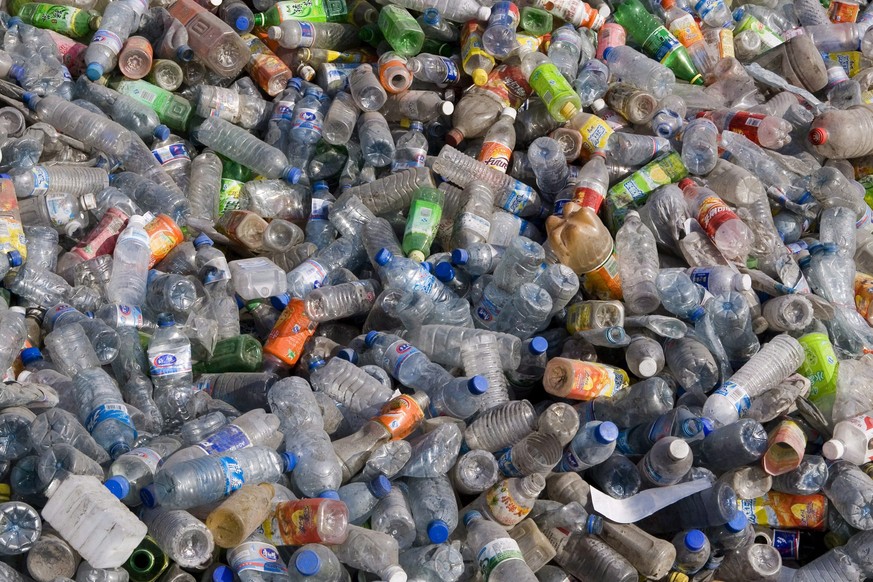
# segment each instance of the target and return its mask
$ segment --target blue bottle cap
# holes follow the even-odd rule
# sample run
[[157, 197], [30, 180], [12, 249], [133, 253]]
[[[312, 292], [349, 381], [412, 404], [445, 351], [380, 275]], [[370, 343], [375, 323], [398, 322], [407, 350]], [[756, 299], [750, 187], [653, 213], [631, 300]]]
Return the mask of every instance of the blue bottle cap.
[[700, 551], [705, 545], [708, 540], [705, 535], [701, 530], [693, 529], [686, 533], [684, 541], [686, 548], [694, 552]]
[[188, 45], [182, 45], [176, 49], [177, 58], [183, 62], [188, 62], [192, 61], [195, 55], [193, 49]]
[[442, 520], [437, 519], [430, 522], [427, 527], [427, 533], [431, 543], [437, 544], [445, 542], [448, 538], [449, 534], [449, 526]]
[[333, 490], [326, 490], [319, 493], [317, 497], [326, 499], [337, 500], [341, 499], [337, 491]]
[[369, 482], [368, 483], [368, 488], [373, 495], [379, 499], [383, 498], [389, 494], [392, 488], [390, 480], [384, 475], [380, 474]]
[[365, 337], [365, 345], [370, 348], [376, 340], [379, 334], [380, 333], [374, 330], [367, 333]]
[[618, 427], [613, 423], [609, 421], [603, 421], [595, 430], [595, 439], [602, 444], [608, 444], [616, 441], [618, 437], [619, 433]]
[[302, 172], [300, 168], [292, 167], [284, 169], [282, 178], [291, 184], [297, 184], [302, 176]]
[[740, 22], [743, 18], [745, 15], [745, 8], [741, 7], [737, 7], [734, 11], [733, 10], [732, 17], [735, 22]]
[[423, 132], [424, 128], [423, 122], [419, 121], [414, 121], [410, 123], [410, 128], [411, 130], [415, 130], [421, 132]]
[[[421, 267], [429, 273], [433, 273], [434, 269], [432, 264], [422, 260], [416, 262], [419, 262]], [[412, 258], [414, 260], [418, 260], [413, 258], [416, 253], [420, 253], [420, 251], [413, 251], [409, 254], [409, 258]]]
[[608, 55], [613, 52], [613, 47], [609, 47], [605, 48], [603, 52], [603, 60], [608, 60]]
[[440, 13], [438, 9], [431, 7], [425, 9], [423, 13], [423, 18], [426, 23], [432, 26], [438, 25], [441, 19]]
[[548, 348], [548, 341], [544, 337], [540, 336], [535, 336], [531, 341], [529, 345], [529, 350], [531, 354], [538, 355], [542, 354], [546, 352]]
[[212, 582], [233, 582], [234, 578], [234, 574], [232, 570], [228, 567], [224, 565], [220, 565], [213, 571], [212, 578]]
[[343, 348], [336, 353], [336, 357], [345, 360], [354, 364], [358, 363], [359, 359], [358, 355], [356, 351], [350, 348]]
[[290, 302], [291, 296], [287, 293], [283, 293], [283, 294], [276, 296], [270, 298], [271, 305], [277, 310], [282, 311], [287, 307]]
[[161, 313], [158, 317], [158, 327], [167, 327], [175, 325], [175, 320], [173, 314], [169, 313]]
[[324, 367], [326, 365], [326, 361], [323, 359], [319, 359], [312, 361], [308, 366], [308, 368], [310, 372], [317, 369]]
[[450, 281], [455, 278], [455, 270], [449, 262], [441, 262], [435, 267], [434, 271], [434, 275], [442, 282], [446, 282]]
[[11, 175], [6, 173], [0, 173], [0, 179], [5, 180], [11, 180]]
[[245, 16], [241, 16], [236, 19], [235, 24], [237, 31], [243, 31], [247, 30], [250, 24], [250, 20]]
[[746, 527], [748, 523], [748, 519], [746, 515], [743, 511], [737, 511], [735, 514], [725, 525], [728, 530], [734, 533], [740, 532]]
[[481, 513], [477, 511], [468, 511], [463, 517], [463, 522], [465, 526], [468, 526], [470, 522], [476, 519], [481, 519], [482, 517]]
[[153, 133], [154, 137], [159, 140], [165, 140], [170, 136], [171, 132], [170, 128], [166, 125], [160, 124], [155, 129]]
[[451, 260], [454, 265], [464, 265], [468, 263], [469, 259], [469, 254], [467, 250], [462, 248], [457, 248], [459, 249], [454, 249], [451, 253]]
[[18, 64], [13, 64], [10, 68], [9, 72], [9, 76], [17, 80], [21, 76], [23, 75], [25, 71], [24, 67]]
[[700, 419], [702, 430], [705, 438], [707, 436], [715, 430], [714, 422], [710, 419], [705, 417], [701, 417]]
[[475, 375], [470, 378], [467, 383], [468, 390], [471, 394], [478, 395], [484, 394], [489, 389], [489, 383], [487, 379], [483, 376], [479, 375]]
[[43, 359], [40, 349], [35, 347], [29, 347], [31, 348], [26, 348], [20, 352], [21, 362], [26, 366], [30, 363], [39, 359]]
[[319, 556], [314, 550], [302, 550], [296, 556], [294, 565], [299, 573], [304, 576], [311, 576], [316, 574], [320, 571], [321, 563]]
[[284, 472], [288, 473], [289, 472], [293, 471], [297, 464], [297, 458], [295, 454], [291, 452], [284, 452], [282, 456], [284, 463]]
[[23, 23], [23, 21], [20, 17], [16, 16], [11, 18], [10, 18], [8, 22], [7, 21], [7, 26], [10, 27], [18, 25], [22, 23]]
[[688, 316], [688, 318], [692, 323], [696, 322], [702, 318], [705, 314], [705, 310], [702, 306], [698, 305], [694, 309]]
[[603, 521], [601, 517], [596, 515], [589, 515], [586, 521], [586, 529], [589, 534], [598, 535], [602, 532], [603, 528]]
[[97, 81], [102, 77], [104, 72], [104, 68], [100, 64], [96, 63], [89, 63], [86, 68], [86, 75], [90, 81]]
[[376, 265], [383, 266], [389, 263], [393, 258], [392, 253], [386, 248], [381, 248], [377, 253], [374, 258]]
[[327, 182], [328, 181], [321, 180], [317, 181], [313, 184], [313, 190], [329, 190], [329, 186]]
[[39, 100], [39, 96], [32, 92], [25, 92], [22, 97], [23, 102], [27, 105], [28, 108], [32, 110], [35, 109], [36, 104]]
[[140, 490], [140, 498], [144, 505], [148, 508], [153, 508], [157, 506], [157, 501], [155, 493], [155, 489], [154, 484], [152, 484]]
[[104, 485], [114, 496], [120, 500], [126, 497], [130, 491], [130, 484], [128, 480], [121, 476], [114, 476], [106, 481]]
[[234, 294], [234, 298], [238, 307], [240, 310], [246, 307], [246, 303], [244, 301], [238, 294]]
[[214, 244], [213, 240], [207, 235], [203, 233], [197, 236], [193, 242], [195, 248], [199, 248], [205, 245], [209, 246], [213, 246]]

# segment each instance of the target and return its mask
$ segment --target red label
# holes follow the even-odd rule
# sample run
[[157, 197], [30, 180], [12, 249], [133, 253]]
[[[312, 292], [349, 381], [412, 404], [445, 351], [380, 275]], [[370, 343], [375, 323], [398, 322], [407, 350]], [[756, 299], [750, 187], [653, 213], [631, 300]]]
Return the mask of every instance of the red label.
[[512, 107], [517, 109], [530, 97], [532, 90], [520, 67], [503, 64], [492, 70], [486, 83], [480, 88], [489, 92], [501, 102], [504, 107]]
[[606, 48], [625, 45], [626, 43], [626, 31], [622, 26], [616, 23], [604, 23], [598, 33], [598, 41], [596, 53], [596, 59], [603, 60], [603, 54]]
[[509, 163], [513, 150], [500, 142], [485, 142], [480, 151], [478, 158], [479, 161], [503, 173], [507, 173], [509, 168]]
[[112, 253], [118, 236], [125, 226], [129, 217], [122, 211], [114, 207], [109, 207], [99, 223], [89, 234], [84, 241], [75, 247], [71, 251], [85, 260], [89, 260], [98, 256]]
[[714, 238], [715, 234], [721, 226], [726, 222], [733, 219], [740, 219], [719, 197], [711, 196], [704, 199], [700, 206], [698, 213], [698, 222], [710, 238]]
[[593, 189], [585, 187], [577, 187], [574, 193], [573, 202], [592, 209], [596, 213], [598, 213], [604, 199], [604, 195]]

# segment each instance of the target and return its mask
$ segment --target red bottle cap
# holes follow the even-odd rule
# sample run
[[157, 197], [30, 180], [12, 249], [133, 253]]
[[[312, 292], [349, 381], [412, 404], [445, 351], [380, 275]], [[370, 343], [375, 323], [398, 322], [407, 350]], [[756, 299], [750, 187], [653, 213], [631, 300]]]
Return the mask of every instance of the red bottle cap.
[[808, 138], [813, 145], [821, 145], [825, 144], [828, 140], [828, 131], [823, 128], [813, 128], [809, 133]]
[[678, 186], [683, 190], [687, 188], [692, 186], [696, 186], [696, 184], [692, 179], [688, 178], [683, 178], [683, 179], [679, 181]]

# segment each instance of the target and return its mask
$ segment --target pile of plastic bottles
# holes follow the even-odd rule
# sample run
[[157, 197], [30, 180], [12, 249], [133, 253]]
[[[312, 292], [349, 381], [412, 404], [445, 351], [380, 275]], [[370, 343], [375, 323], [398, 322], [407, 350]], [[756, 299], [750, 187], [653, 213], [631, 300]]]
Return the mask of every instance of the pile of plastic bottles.
[[168, 0], [7, 0], [0, 18], [0, 562], [2, 582], [389, 582], [861, 581], [873, 577], [873, 58], [873, 10], [854, 0], [615, 0], [499, 0]]

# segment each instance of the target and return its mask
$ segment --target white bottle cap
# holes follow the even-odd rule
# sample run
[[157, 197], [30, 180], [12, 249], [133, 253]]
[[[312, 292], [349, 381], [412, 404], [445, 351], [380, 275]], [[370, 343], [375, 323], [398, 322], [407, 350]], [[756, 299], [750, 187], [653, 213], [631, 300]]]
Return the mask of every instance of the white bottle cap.
[[19, 375], [16, 380], [17, 382], [21, 383], [25, 383], [27, 382], [27, 378], [31, 376], [33, 374], [32, 372], [28, 370], [23, 370]]
[[668, 455], [672, 460], [677, 461], [684, 459], [691, 453], [690, 448], [686, 442], [682, 439], [678, 439], [669, 443], [668, 451]]
[[390, 565], [381, 572], [383, 579], [387, 582], [407, 582], [408, 576], [406, 572], [398, 565]]
[[736, 291], [746, 291], [751, 290], [752, 286], [752, 281], [750, 276], [746, 274], [736, 274], [733, 279], [733, 286]]
[[144, 228], [146, 224], [150, 221], [145, 217], [140, 215], [132, 215], [128, 221], [127, 228], [130, 228], [132, 226], [139, 226], [140, 228]]
[[502, 110], [501, 115], [504, 115], [510, 117], [514, 120], [517, 118], [517, 111], [515, 108], [511, 107], [507, 107]]
[[85, 210], [91, 210], [97, 207], [96, 196], [92, 193], [86, 193], [79, 198], [81, 207]]
[[477, 14], [478, 20], [484, 22], [489, 20], [492, 10], [490, 7], [484, 6], [479, 9]]
[[638, 368], [640, 375], [647, 378], [652, 376], [657, 373], [657, 363], [655, 359], [650, 357], [646, 357], [638, 364]]
[[440, 107], [441, 113], [446, 116], [452, 115], [455, 108], [453, 103], [449, 101], [443, 101]]
[[829, 460], [834, 460], [841, 459], [845, 452], [845, 444], [841, 441], [836, 439], [832, 439], [824, 443], [822, 450], [823, 456]]

